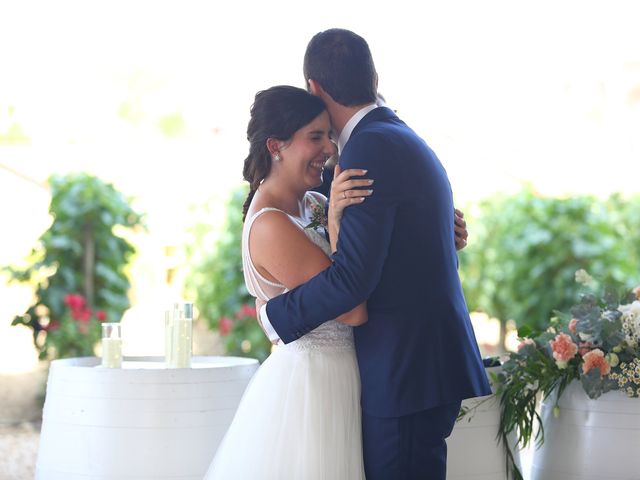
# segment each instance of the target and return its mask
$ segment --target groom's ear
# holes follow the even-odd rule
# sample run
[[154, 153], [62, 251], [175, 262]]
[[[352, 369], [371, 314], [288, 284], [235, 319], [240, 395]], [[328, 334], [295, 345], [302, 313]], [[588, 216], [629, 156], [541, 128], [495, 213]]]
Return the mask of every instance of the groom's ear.
[[316, 96], [322, 97], [322, 95], [324, 91], [317, 81], [313, 80], [314, 79], [309, 79], [308, 82], [308, 89], [310, 93]]

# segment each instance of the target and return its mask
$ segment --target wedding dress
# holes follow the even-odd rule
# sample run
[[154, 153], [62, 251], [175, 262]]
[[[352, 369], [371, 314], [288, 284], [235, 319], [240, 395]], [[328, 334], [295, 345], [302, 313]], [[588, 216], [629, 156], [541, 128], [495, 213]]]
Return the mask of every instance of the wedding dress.
[[[364, 480], [362, 457], [360, 399], [360, 384], [351, 328], [332, 319], [298, 340], [285, 345], [278, 345], [261, 366], [248, 385], [232, 423], [218, 449], [206, 475], [205, 480]], [[248, 249], [249, 235], [253, 222], [262, 214], [276, 209], [266, 208], [257, 212], [245, 221], [242, 240], [243, 265], [246, 285], [252, 295], [265, 301], [286, 291], [286, 287], [266, 280], [252, 264]], [[324, 197], [314, 192], [308, 192], [305, 197], [303, 211], [299, 217], [288, 215], [317, 246], [330, 256], [330, 247], [324, 235], [311, 228], [303, 228], [311, 222], [311, 211], [314, 201], [324, 201]]]

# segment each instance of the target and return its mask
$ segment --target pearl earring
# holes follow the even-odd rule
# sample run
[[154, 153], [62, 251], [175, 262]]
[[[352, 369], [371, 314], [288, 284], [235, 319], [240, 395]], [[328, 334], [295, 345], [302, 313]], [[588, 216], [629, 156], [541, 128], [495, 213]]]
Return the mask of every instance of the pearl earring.
[[277, 162], [281, 160], [280, 154], [276, 153], [273, 158], [273, 160]]

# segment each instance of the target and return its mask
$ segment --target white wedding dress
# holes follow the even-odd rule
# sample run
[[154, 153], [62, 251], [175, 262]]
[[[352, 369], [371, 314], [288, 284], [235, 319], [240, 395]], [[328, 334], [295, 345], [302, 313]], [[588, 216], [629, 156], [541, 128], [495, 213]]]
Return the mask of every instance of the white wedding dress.
[[[217, 451], [206, 475], [205, 480], [364, 480], [361, 436], [360, 383], [353, 342], [352, 328], [335, 321], [329, 321], [296, 341], [285, 345], [278, 345], [257, 371], [246, 389], [233, 421]], [[252, 295], [265, 301], [286, 291], [285, 287], [269, 281], [260, 275], [251, 262], [248, 249], [248, 240], [252, 224], [262, 213], [276, 209], [266, 208], [257, 212], [245, 221], [242, 240], [243, 265], [246, 285]], [[312, 229], [303, 229], [311, 220], [311, 206], [314, 200], [324, 201], [324, 197], [314, 192], [307, 192], [301, 217], [289, 216], [317, 246], [330, 256], [330, 246], [323, 235]]]

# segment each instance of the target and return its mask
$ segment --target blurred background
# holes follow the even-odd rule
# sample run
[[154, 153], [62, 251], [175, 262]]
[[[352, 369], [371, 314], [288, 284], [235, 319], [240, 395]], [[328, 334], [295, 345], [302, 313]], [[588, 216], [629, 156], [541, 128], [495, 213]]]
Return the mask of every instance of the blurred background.
[[[368, 39], [380, 78], [379, 89], [393, 109], [432, 146], [448, 171], [457, 207], [464, 209], [470, 230], [470, 246], [461, 253], [461, 274], [483, 355], [496, 355], [517, 345], [516, 326], [543, 323], [555, 308], [568, 308], [574, 295], [573, 274], [579, 268], [622, 285], [634, 286], [640, 282], [640, 202], [637, 197], [640, 174], [640, 5], [633, 1], [594, 2], [426, 1], [418, 8], [414, 2], [326, 2], [305, 5], [291, 0], [219, 3], [202, 1], [18, 2], [0, 0], [0, 323], [0, 478], [28, 478], [35, 451], [48, 360], [92, 353], [101, 310], [112, 321], [123, 321], [125, 355], [162, 355], [164, 309], [173, 298], [195, 301], [198, 315], [194, 344], [196, 354], [239, 354], [264, 359], [269, 350], [254, 322], [239, 268], [240, 207], [245, 193], [240, 170], [248, 149], [245, 130], [254, 93], [277, 83], [304, 86], [301, 63], [307, 42], [316, 32], [333, 27], [349, 28]], [[63, 301], [68, 294], [83, 294], [93, 315], [85, 327]], [[92, 245], [94, 264], [86, 266], [86, 245]]]

